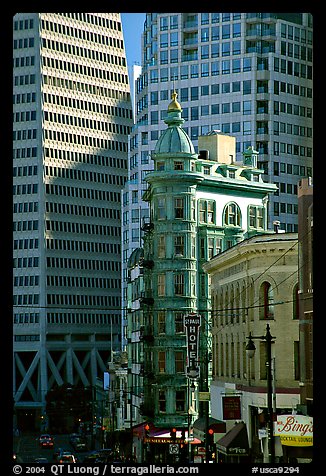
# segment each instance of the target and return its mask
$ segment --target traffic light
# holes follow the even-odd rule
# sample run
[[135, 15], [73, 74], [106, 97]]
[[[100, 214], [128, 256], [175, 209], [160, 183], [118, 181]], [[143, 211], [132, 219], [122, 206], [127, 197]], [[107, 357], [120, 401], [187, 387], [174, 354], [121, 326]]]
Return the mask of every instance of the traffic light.
[[[214, 430], [211, 428], [209, 428], [206, 435], [207, 441], [208, 456], [209, 458], [213, 457], [214, 451], [215, 451], [214, 436]], [[215, 458], [215, 455], [214, 456]]]
[[171, 427], [170, 434], [171, 438], [174, 442], [176, 439], [176, 433], [177, 431], [175, 427], [173, 427], [172, 429]]
[[209, 430], [208, 428], [207, 437], [207, 442], [210, 447], [213, 443], [214, 445], [214, 430], [210, 428]]
[[150, 428], [148, 424], [147, 423], [144, 427], [145, 433], [145, 438], [148, 438], [149, 436], [149, 430]]

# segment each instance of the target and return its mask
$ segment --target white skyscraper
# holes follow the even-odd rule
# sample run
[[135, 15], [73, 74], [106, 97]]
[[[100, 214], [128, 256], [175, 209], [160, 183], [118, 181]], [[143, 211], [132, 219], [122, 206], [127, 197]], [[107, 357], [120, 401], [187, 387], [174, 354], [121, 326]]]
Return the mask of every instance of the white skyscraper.
[[14, 253], [13, 288], [14, 310], [13, 318], [14, 336], [14, 398], [18, 424], [31, 428], [44, 410], [46, 392], [54, 386], [66, 383], [93, 386], [97, 377], [102, 377], [113, 350], [120, 349], [121, 309], [121, 215], [120, 193], [127, 177], [127, 142], [133, 121], [128, 76], [120, 13], [17, 13], [13, 20], [13, 55], [14, 59], [13, 92], [13, 188]]

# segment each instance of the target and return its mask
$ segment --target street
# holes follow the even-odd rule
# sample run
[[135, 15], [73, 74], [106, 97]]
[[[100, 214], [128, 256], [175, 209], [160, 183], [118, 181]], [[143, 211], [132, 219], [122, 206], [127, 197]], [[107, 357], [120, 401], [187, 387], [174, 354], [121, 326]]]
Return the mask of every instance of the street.
[[35, 458], [46, 458], [49, 463], [55, 462], [53, 455], [58, 448], [61, 448], [74, 454], [79, 462], [83, 460], [84, 456], [87, 452], [76, 452], [72, 447], [69, 441], [69, 435], [65, 434], [52, 435], [54, 439], [54, 448], [52, 449], [42, 448], [39, 446], [38, 439], [40, 435], [35, 433], [26, 433], [14, 437], [14, 443], [13, 447], [16, 454], [18, 463], [28, 463], [35, 462]]

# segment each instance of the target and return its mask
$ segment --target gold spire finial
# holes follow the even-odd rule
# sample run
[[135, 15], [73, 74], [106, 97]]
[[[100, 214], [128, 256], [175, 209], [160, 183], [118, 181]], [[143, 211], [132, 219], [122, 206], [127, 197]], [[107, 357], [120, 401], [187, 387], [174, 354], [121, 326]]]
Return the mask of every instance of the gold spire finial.
[[177, 100], [176, 99], [178, 95], [176, 91], [174, 90], [172, 94], [172, 100], [168, 107], [168, 110], [177, 110], [181, 111], [181, 106]]

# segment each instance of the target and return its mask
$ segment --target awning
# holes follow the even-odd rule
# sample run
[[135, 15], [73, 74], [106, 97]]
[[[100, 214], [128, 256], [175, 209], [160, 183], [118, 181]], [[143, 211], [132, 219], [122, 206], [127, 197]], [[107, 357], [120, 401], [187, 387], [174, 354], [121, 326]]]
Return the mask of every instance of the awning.
[[148, 425], [149, 425], [150, 429], [149, 430], [150, 432], [153, 431], [154, 427], [152, 423], [150, 422], [142, 422], [142, 423], [135, 425], [132, 427], [133, 433], [133, 435], [137, 436], [140, 438], [144, 437], [145, 433], [145, 426]]
[[245, 422], [239, 422], [220, 439], [216, 442], [216, 450], [227, 455], [242, 456], [247, 456], [249, 452], [249, 445], [247, 431]]
[[[215, 433], [225, 433], [226, 431], [226, 423], [223, 421], [218, 420], [212, 417], [208, 417], [208, 428], [209, 428], [213, 429]], [[193, 428], [197, 430], [199, 430], [205, 432], [206, 428], [206, 418], [204, 417], [199, 417], [193, 424]]]

